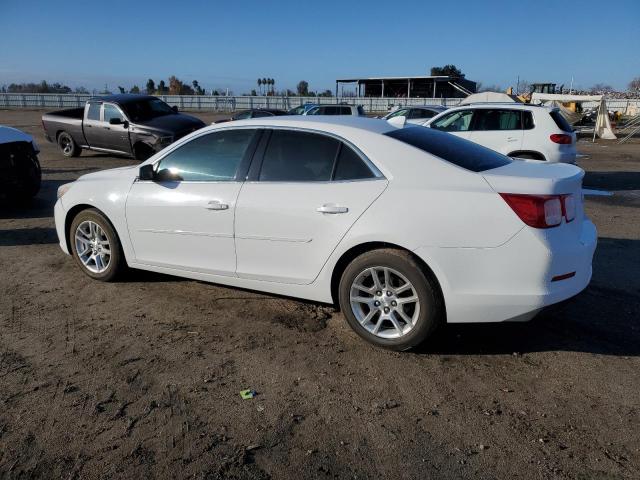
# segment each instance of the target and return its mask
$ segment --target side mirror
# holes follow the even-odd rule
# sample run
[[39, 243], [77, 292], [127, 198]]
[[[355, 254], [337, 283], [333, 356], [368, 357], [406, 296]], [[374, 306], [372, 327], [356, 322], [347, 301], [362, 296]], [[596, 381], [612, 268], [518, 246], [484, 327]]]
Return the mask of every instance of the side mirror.
[[144, 181], [153, 181], [155, 178], [154, 164], [146, 164], [142, 165], [139, 169], [139, 180]]
[[405, 126], [406, 122], [406, 117], [404, 116], [396, 116], [386, 121], [390, 124], [398, 128], [402, 128]]
[[177, 113], [178, 113], [178, 108], [177, 106], [173, 106], [171, 107], [174, 112]]
[[115, 117], [117, 118], [110, 118], [109, 120], [109, 124], [112, 125], [119, 125], [124, 123], [122, 119]]

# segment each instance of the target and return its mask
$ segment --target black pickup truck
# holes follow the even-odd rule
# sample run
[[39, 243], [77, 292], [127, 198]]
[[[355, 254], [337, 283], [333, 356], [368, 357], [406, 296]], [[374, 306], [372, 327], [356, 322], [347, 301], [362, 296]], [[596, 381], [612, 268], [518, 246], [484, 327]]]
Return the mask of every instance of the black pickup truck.
[[43, 115], [42, 122], [47, 140], [56, 142], [61, 152], [68, 157], [80, 156], [82, 149], [128, 155], [142, 161], [180, 138], [204, 126], [204, 122], [194, 117], [180, 113], [158, 98], [151, 96], [132, 94], [120, 94], [93, 98], [88, 100], [84, 108], [71, 109], [54, 112]]

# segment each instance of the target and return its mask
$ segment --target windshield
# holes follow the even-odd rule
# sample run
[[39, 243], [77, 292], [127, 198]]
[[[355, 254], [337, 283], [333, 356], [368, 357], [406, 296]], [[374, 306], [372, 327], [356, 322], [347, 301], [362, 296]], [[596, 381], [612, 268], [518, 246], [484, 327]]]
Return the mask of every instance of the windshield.
[[173, 114], [176, 112], [167, 104], [161, 100], [156, 98], [150, 99], [143, 99], [123, 104], [122, 106], [130, 120], [135, 121], [144, 121], [163, 116]]

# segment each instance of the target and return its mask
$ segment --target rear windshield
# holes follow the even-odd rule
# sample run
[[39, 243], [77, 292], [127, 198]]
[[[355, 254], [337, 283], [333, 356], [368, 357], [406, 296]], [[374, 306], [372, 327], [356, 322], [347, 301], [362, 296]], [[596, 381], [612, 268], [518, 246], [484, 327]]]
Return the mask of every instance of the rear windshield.
[[474, 172], [479, 172], [503, 166], [512, 162], [508, 157], [469, 141], [459, 138], [454, 135], [425, 127], [419, 126], [398, 129], [384, 134], [388, 136], [408, 144], [458, 166]]
[[572, 132], [573, 130], [571, 126], [558, 110], [554, 110], [550, 112], [550, 115], [556, 124], [559, 129], [566, 132]]

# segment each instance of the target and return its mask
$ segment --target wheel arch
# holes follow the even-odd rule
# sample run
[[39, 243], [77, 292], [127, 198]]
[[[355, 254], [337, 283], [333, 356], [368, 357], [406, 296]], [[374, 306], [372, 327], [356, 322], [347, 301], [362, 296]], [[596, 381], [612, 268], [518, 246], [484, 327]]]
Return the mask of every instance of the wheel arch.
[[107, 214], [99, 208], [94, 205], [82, 203], [74, 206], [67, 211], [65, 218], [64, 230], [65, 236], [65, 240], [68, 251], [72, 253], [70, 233], [71, 226], [75, 217], [83, 211], [90, 209], [97, 210], [109, 223], [118, 237], [121, 245], [122, 243], [121, 236], [116, 227]]
[[343, 253], [335, 264], [332, 272], [330, 285], [331, 295], [334, 305], [339, 309], [338, 293], [340, 280], [344, 271], [349, 263], [358, 256], [369, 251], [380, 249], [390, 248], [400, 250], [408, 253], [418, 264], [427, 278], [431, 280], [436, 289], [442, 303], [444, 310], [444, 314], [446, 319], [446, 304], [440, 280], [431, 267], [419, 256], [410, 250], [394, 243], [373, 241], [359, 244], [352, 247]]
[[545, 156], [541, 153], [537, 151], [529, 150], [517, 150], [508, 154], [507, 156], [512, 157], [516, 157], [519, 155], [526, 155], [531, 156], [536, 158], [533, 159], [542, 160], [546, 160]]
[[[136, 160], [145, 160], [151, 156], [155, 153], [154, 147], [147, 142], [141, 139], [137, 139], [132, 143], [131, 148], [131, 152]], [[144, 159], [138, 156], [138, 149], [143, 149], [147, 150], [149, 155]]]

